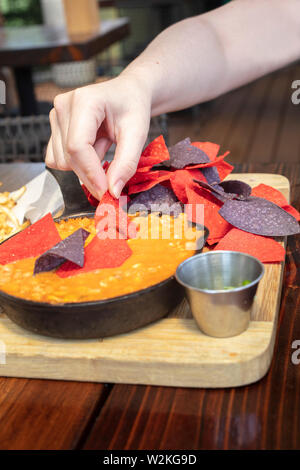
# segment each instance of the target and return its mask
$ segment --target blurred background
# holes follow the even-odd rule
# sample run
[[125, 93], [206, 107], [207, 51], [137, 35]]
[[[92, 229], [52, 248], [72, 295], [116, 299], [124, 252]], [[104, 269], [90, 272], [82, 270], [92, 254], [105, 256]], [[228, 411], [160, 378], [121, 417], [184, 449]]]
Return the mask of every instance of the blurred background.
[[[6, 83], [6, 105], [0, 106], [0, 162], [21, 161], [42, 161], [50, 132], [48, 115], [55, 95], [91, 83], [99, 83], [119, 74], [126, 65], [139, 54], [158, 33], [170, 25], [187, 17], [200, 14], [223, 5], [227, 1], [217, 0], [6, 0], [0, 0], [0, 78]], [[287, 68], [272, 74], [249, 85], [210, 102], [195, 106], [181, 112], [160, 116], [152, 121], [149, 140], [162, 133], [170, 145], [188, 136], [193, 140], [210, 140], [221, 144], [222, 148], [231, 150], [231, 162], [258, 161], [262, 162], [283, 161], [299, 161], [300, 145], [297, 128], [300, 108], [292, 104], [290, 98], [292, 81], [300, 77], [298, 63]], [[108, 157], [112, 158], [113, 148]]]

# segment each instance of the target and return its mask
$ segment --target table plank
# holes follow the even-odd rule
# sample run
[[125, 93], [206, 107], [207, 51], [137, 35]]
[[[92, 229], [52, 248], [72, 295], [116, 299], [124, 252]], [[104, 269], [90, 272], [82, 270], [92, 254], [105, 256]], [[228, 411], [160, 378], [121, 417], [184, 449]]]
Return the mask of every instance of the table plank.
[[234, 163], [248, 161], [247, 152], [249, 152], [256, 130], [257, 124], [272, 83], [273, 77], [270, 75], [252, 84], [244, 89], [245, 96], [245, 100], [239, 114], [237, 114], [235, 120], [226, 137], [225, 144], [223, 141], [223, 146], [230, 150], [230, 156], [229, 161]]
[[[0, 448], [91, 448], [96, 449], [149, 448], [299, 448], [300, 442], [299, 415], [300, 367], [291, 363], [292, 341], [300, 339], [299, 300], [300, 278], [300, 254], [299, 237], [289, 237], [288, 252], [275, 353], [269, 374], [261, 381], [250, 386], [236, 389], [218, 390], [184, 389], [120, 385], [114, 386], [110, 395], [98, 384], [44, 381], [19, 379], [0, 379], [0, 420], [6, 424], [0, 430]], [[194, 139], [208, 135], [211, 140], [218, 141], [215, 135], [222, 136], [224, 146], [238, 122], [249, 88], [256, 87], [256, 83], [218, 99], [221, 107], [207, 106], [206, 110], [213, 109], [215, 114], [205, 114], [201, 126], [192, 119]], [[298, 108], [294, 105], [285, 109], [282, 124], [279, 130], [279, 143], [276, 153], [276, 161], [298, 161]], [[279, 172], [292, 180], [292, 203], [299, 208], [300, 194], [300, 165], [263, 165], [264, 156], [252, 152], [251, 163], [236, 166], [237, 172]], [[18, 171], [11, 165], [0, 165], [0, 181], [4, 181], [8, 189], [13, 189], [23, 183], [23, 172], [29, 180], [39, 172], [34, 164]], [[243, 138], [249, 139], [249, 129], [244, 125], [234, 137], [238, 149]], [[177, 126], [183, 137], [189, 134], [189, 126], [184, 123]], [[246, 156], [235, 152], [230, 156], [231, 161], [241, 162]], [[234, 94], [236, 102], [234, 109], [226, 111]], [[267, 111], [262, 108], [262, 122], [266, 117]], [[9, 438], [5, 435], [6, 427], [9, 431]], [[176, 129], [173, 136], [175, 142], [177, 133]], [[207, 133], [202, 134], [202, 129], [207, 129]], [[68, 420], [68, 427], [64, 423], [64, 419]], [[256, 141], [255, 131], [252, 142]]]
[[193, 140], [212, 141], [221, 144], [221, 152], [230, 149], [228, 160], [232, 163], [253, 162], [273, 163], [273, 161], [282, 162], [298, 162], [300, 153], [300, 135], [297, 128], [300, 117], [300, 105], [294, 105], [291, 101], [291, 82], [299, 77], [300, 65], [294, 64], [279, 71], [273, 73], [239, 89], [226, 94], [209, 103], [205, 103], [196, 108], [194, 114], [176, 113], [169, 118], [169, 137], [171, 146], [188, 136]]
[[[258, 383], [245, 387], [217, 390], [115, 385], [111, 393], [100, 412], [91, 431], [83, 445], [83, 449], [275, 449], [299, 448], [300, 442], [300, 399], [298, 398], [300, 386], [300, 367], [291, 363], [292, 342], [300, 337], [300, 320], [299, 316], [300, 292], [300, 237], [289, 237], [285, 275], [275, 353], [269, 373]], [[292, 200], [297, 201], [296, 207], [300, 209], [300, 166], [251, 164], [237, 166], [236, 170], [246, 172], [263, 171], [285, 174], [291, 181]]]
[[75, 448], [88, 427], [90, 422], [98, 411], [110, 390], [101, 384], [20, 379], [8, 379], [0, 378], [0, 421], [2, 425], [0, 429], [0, 449], [10, 450], [43, 449], [71, 449]]
[[[72, 449], [76, 447], [90, 425], [109, 392], [110, 388], [102, 384], [20, 379], [0, 378], [0, 421], [6, 425], [0, 427], [0, 449]], [[14, 190], [42, 172], [46, 166], [42, 163], [14, 163], [12, 164], [0, 164], [0, 179], [3, 183], [1, 190]]]
[[285, 97], [285, 107], [282, 111], [281, 125], [278, 131], [278, 135], [274, 151], [273, 160], [279, 162], [281, 161], [298, 163], [300, 159], [300, 141], [299, 126], [298, 126], [300, 119], [300, 104], [296, 105], [292, 103], [291, 98], [292, 92], [294, 91], [291, 87], [293, 81], [299, 79], [300, 75], [300, 64], [297, 64], [292, 67], [291, 72], [290, 79], [285, 88], [281, 92]]
[[[251, 161], [260, 156], [264, 162], [270, 162], [274, 161], [274, 156], [278, 143], [278, 136], [279, 136], [285, 111], [290, 101], [291, 89], [291, 85], [293, 78], [299, 71], [298, 67], [293, 66], [287, 68], [283, 71], [276, 72], [272, 74], [268, 89], [262, 107], [259, 118], [256, 122], [256, 127], [253, 140], [246, 152], [245, 158], [241, 161]], [[279, 161], [286, 161], [286, 157], [283, 155]]]

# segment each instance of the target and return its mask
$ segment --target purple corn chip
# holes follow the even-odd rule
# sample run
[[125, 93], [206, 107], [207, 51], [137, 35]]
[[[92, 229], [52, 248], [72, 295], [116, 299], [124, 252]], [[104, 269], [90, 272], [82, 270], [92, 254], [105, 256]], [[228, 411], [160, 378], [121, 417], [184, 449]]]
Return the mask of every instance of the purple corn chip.
[[227, 200], [221, 208], [220, 207], [219, 213], [228, 223], [244, 231], [259, 235], [268, 236], [283, 236], [292, 235], [300, 233], [300, 226], [295, 218], [275, 204], [265, 199], [251, 196], [246, 200]]
[[216, 167], [208, 167], [206, 168], [202, 168], [201, 171], [204, 176], [209, 184], [215, 184], [220, 183], [221, 180], [220, 179], [219, 174]]
[[230, 194], [234, 194], [236, 199], [246, 200], [251, 194], [251, 188], [248, 184], [243, 182], [244, 181], [236, 180], [230, 180], [228, 181], [224, 181], [219, 184], [219, 185], [225, 192]]
[[227, 200], [232, 199], [234, 198], [235, 194], [226, 193], [222, 187], [218, 184], [212, 185], [206, 182], [201, 181], [194, 179], [192, 180], [197, 183], [199, 186], [212, 192], [215, 197], [221, 201], [224, 202]]
[[200, 149], [192, 145], [190, 138], [186, 138], [173, 146], [169, 148], [170, 157], [169, 164], [172, 168], [178, 169], [182, 169], [189, 165], [197, 164], [206, 163], [210, 162], [208, 155]]
[[232, 199], [244, 200], [248, 199], [251, 193], [251, 187], [247, 184], [241, 181], [237, 180], [227, 181], [217, 184], [211, 184], [194, 179], [194, 181], [202, 187], [209, 190], [213, 193], [216, 198], [223, 202], [227, 200]]
[[172, 215], [176, 217], [183, 211], [180, 203], [175, 195], [172, 190], [160, 184], [159, 184], [149, 189], [136, 195], [138, 196], [133, 197], [129, 205], [128, 210], [129, 213], [143, 212], [147, 212], [151, 211], [155, 212], [159, 212], [163, 214], [168, 214]]
[[58, 267], [66, 261], [70, 261], [83, 268], [84, 262], [84, 244], [87, 238], [90, 234], [89, 232], [81, 228], [63, 240], [47, 251], [38, 258], [35, 263], [34, 270], [34, 275], [39, 273], [51, 271]]

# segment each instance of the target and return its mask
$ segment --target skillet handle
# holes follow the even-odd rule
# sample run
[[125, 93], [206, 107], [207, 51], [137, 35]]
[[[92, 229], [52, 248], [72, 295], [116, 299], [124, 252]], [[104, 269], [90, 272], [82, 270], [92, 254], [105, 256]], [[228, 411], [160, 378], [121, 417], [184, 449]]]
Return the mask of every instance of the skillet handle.
[[93, 211], [93, 208], [87, 199], [82, 188], [78, 178], [73, 171], [66, 171], [56, 170], [51, 168], [45, 167], [53, 176], [56, 180], [60, 187], [63, 197], [65, 208], [64, 207], [63, 217], [65, 217], [79, 213], [89, 212]]

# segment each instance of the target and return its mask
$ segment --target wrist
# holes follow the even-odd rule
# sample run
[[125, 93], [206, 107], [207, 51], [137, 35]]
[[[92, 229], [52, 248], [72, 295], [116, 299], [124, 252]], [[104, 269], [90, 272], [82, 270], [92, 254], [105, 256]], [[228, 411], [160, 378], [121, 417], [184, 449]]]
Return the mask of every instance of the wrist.
[[123, 79], [128, 81], [135, 90], [139, 90], [141, 96], [143, 96], [146, 102], [150, 109], [151, 115], [155, 115], [155, 110], [157, 98], [157, 77], [154, 72], [152, 64], [148, 63], [136, 63], [134, 61], [118, 76]]

